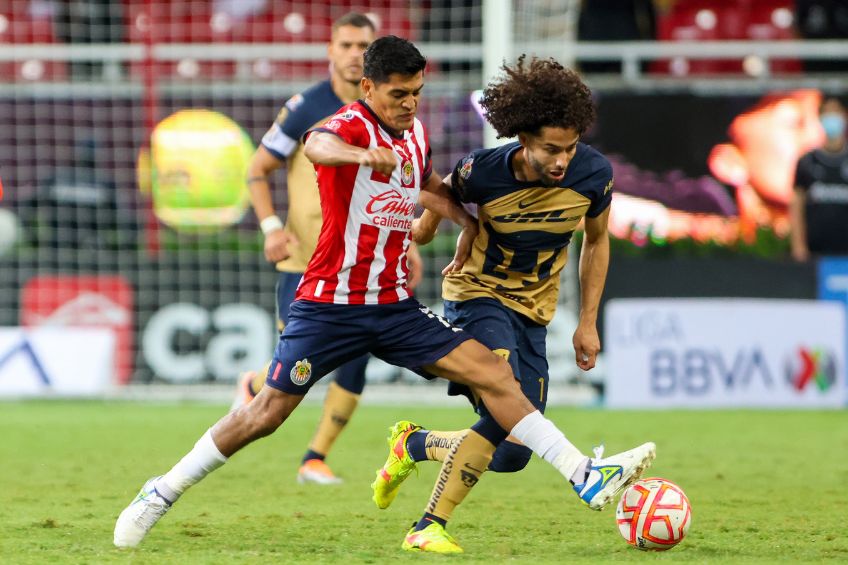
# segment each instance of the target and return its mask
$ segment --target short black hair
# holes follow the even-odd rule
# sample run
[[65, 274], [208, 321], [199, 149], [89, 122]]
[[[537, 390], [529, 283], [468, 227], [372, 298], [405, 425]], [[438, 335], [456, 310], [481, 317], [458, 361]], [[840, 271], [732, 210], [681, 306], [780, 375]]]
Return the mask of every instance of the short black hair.
[[376, 33], [376, 27], [373, 21], [367, 16], [358, 12], [350, 12], [333, 21], [332, 28], [332, 32], [334, 32], [339, 28], [345, 26], [351, 26], [359, 28], [367, 27]]
[[364, 53], [364, 76], [376, 83], [383, 83], [388, 82], [390, 74], [413, 75], [425, 69], [426, 60], [411, 41], [392, 35], [386, 35], [375, 40]]
[[521, 133], [538, 135], [542, 127], [573, 128], [580, 136], [591, 126], [595, 118], [595, 111], [590, 90], [575, 72], [564, 67], [553, 59], [539, 59], [534, 57], [528, 61], [523, 54], [513, 67], [502, 66], [503, 76], [488, 85], [484, 92], [481, 104], [486, 113], [486, 118], [496, 131], [498, 137], [514, 137]]

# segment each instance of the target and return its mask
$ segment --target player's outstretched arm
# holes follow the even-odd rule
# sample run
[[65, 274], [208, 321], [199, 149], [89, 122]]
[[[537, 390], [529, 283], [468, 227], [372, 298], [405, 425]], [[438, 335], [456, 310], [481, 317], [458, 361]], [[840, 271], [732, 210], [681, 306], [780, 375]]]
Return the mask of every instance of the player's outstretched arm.
[[[426, 222], [437, 225], [441, 217], [446, 217], [463, 228], [458, 238], [456, 251], [452, 262], [441, 273], [457, 272], [461, 269], [471, 252], [473, 242], [479, 231], [477, 220], [458, 203], [451, 193], [448, 187], [434, 171], [422, 187], [420, 198], [420, 204], [435, 215], [427, 215]], [[427, 236], [427, 231], [423, 231], [422, 235]], [[431, 225], [434, 234], [436, 228]]]
[[266, 260], [273, 263], [284, 260], [290, 255], [289, 246], [298, 243], [294, 235], [286, 231], [274, 208], [270, 187], [267, 179], [269, 175], [278, 169], [285, 163], [279, 160], [261, 144], [254, 154], [248, 166], [247, 182], [251, 204], [260, 223], [260, 228], [265, 236], [264, 253]]
[[584, 370], [590, 370], [595, 366], [597, 355], [600, 350], [600, 341], [597, 328], [597, 318], [600, 300], [605, 283], [609, 262], [609, 246], [608, 221], [610, 206], [596, 218], [585, 217], [585, 231], [579, 266], [580, 293], [581, 297], [578, 326], [573, 337], [573, 342], [577, 365]]
[[367, 166], [384, 175], [390, 175], [398, 165], [398, 158], [393, 151], [387, 148], [381, 147], [367, 149], [349, 144], [336, 135], [321, 131], [316, 131], [309, 135], [304, 146], [304, 155], [313, 163], [328, 166], [340, 166], [354, 164]]

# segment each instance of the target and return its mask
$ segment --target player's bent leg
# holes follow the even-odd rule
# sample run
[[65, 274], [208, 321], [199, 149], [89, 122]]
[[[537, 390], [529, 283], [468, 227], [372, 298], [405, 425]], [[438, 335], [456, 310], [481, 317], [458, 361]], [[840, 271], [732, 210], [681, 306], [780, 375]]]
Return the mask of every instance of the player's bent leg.
[[[626, 458], [626, 465], [619, 460], [613, 463], [621, 466], [621, 472], [611, 472], [609, 480], [602, 480], [599, 487], [593, 487], [599, 481], [591, 479], [592, 465], [589, 458], [577, 449], [553, 423], [542, 415], [529, 401], [520, 390], [506, 362], [476, 341], [468, 340], [432, 365], [425, 369], [429, 372], [472, 387], [481, 397], [486, 408], [502, 428], [509, 430], [514, 437], [552, 465], [574, 485], [581, 485], [580, 496], [592, 509], [602, 509], [628, 483], [636, 479], [655, 455], [655, 447], [651, 442], [634, 449]], [[598, 469], [596, 474], [604, 472]]]
[[389, 435], [387, 439], [389, 447], [389, 453], [385, 463], [376, 473], [375, 481], [371, 485], [373, 492], [373, 499], [378, 508], [383, 509], [388, 508], [395, 498], [402, 483], [417, 467], [407, 448], [407, 439], [414, 433], [421, 429], [421, 427], [409, 421], [399, 421], [389, 428]]
[[424, 530], [433, 520], [445, 525], [449, 521], [455, 508], [462, 502], [486, 470], [492, 459], [496, 446], [473, 427], [444, 461], [430, 498], [424, 515], [415, 529]]
[[226, 415], [214, 426], [203, 434], [191, 451], [187, 454], [165, 475], [149, 479], [135, 498], [121, 513], [116, 522], [113, 537], [114, 544], [119, 547], [133, 547], [139, 544], [153, 527], [187, 489], [224, 464], [230, 456], [251, 442], [270, 434], [280, 426], [302, 400], [303, 396], [288, 394], [265, 386], [253, 402]]
[[507, 361], [476, 340], [467, 340], [431, 365], [424, 368], [427, 372], [470, 387], [480, 398], [494, 418], [503, 429], [510, 430], [525, 416], [534, 411], [534, 407], [522, 392]]
[[212, 429], [212, 434], [216, 445], [227, 458], [253, 441], [269, 435], [275, 431], [289, 416], [300, 403], [305, 396], [292, 394], [278, 390], [269, 386], [264, 386], [252, 402], [224, 416]]
[[489, 470], [500, 473], [510, 473], [517, 472], [525, 468], [532, 456], [532, 450], [524, 446], [507, 439], [500, 444], [495, 451], [488, 468]]

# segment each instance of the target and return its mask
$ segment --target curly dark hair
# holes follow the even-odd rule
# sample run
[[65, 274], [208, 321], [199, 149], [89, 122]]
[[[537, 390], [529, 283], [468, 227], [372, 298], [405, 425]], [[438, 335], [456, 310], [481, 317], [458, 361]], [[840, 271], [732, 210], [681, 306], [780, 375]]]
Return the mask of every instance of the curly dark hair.
[[425, 69], [426, 60], [411, 41], [392, 35], [386, 35], [375, 40], [364, 53], [364, 76], [370, 79], [375, 83], [383, 83], [388, 82], [390, 74], [413, 75]]
[[553, 59], [539, 59], [534, 57], [527, 63], [525, 55], [521, 55], [514, 67], [502, 66], [505, 75], [489, 84], [484, 91], [481, 105], [486, 112], [486, 119], [495, 129], [499, 138], [516, 136], [520, 133], [538, 135], [542, 127], [553, 127], [572, 128], [581, 135], [591, 126], [595, 118], [595, 110], [590, 91], [575, 72], [564, 67]]

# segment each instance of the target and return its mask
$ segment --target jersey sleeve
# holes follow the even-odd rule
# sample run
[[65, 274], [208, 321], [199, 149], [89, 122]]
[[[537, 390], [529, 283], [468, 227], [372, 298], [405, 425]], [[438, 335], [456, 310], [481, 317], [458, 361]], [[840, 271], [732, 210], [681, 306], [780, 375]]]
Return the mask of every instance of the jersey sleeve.
[[612, 166], [605, 158], [602, 164], [591, 176], [588, 182], [590, 183], [592, 196], [592, 201], [589, 208], [585, 216], [593, 218], [598, 216], [604, 212], [609, 206], [611, 202], [614, 182]]
[[300, 138], [312, 124], [302, 95], [298, 94], [288, 100], [278, 114], [273, 124], [263, 137], [261, 143], [270, 153], [280, 160], [284, 160], [293, 154], [300, 142]]
[[304, 134], [304, 139], [313, 132], [323, 132], [335, 135], [342, 139], [344, 142], [357, 147], [368, 148], [370, 143], [370, 138], [363, 119], [351, 111], [343, 111], [335, 115], [329, 120], [321, 126], [310, 129]]
[[794, 188], [799, 189], [805, 192], [808, 190], [813, 181], [810, 164], [811, 158], [810, 154], [806, 154], [797, 162], [794, 181]]
[[462, 159], [460, 159], [453, 169], [451, 176], [451, 189], [462, 203], [475, 203], [478, 196], [475, 184], [476, 180], [473, 173], [473, 168], [475, 153], [471, 153]]

